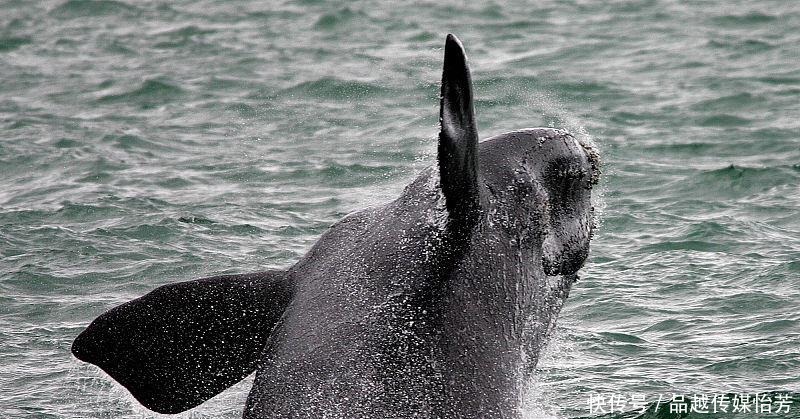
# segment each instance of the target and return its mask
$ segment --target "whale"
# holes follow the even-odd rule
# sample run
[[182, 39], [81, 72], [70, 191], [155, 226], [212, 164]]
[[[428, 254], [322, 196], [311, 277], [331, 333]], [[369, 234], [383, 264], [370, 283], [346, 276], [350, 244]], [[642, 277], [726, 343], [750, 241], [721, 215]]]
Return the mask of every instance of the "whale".
[[176, 413], [192, 409], [255, 372], [242, 417], [247, 418], [521, 418], [522, 395], [567, 296], [587, 258], [596, 222], [592, 196], [600, 175], [600, 156], [595, 146], [563, 129], [525, 128], [479, 140], [470, 71], [462, 42], [450, 33], [445, 40], [441, 86], [437, 162], [424, 170], [393, 201], [351, 213], [330, 227], [292, 267], [242, 274], [217, 276], [168, 284], [101, 314], [77, 336], [70, 349], [77, 359], [96, 365], [125, 388], [146, 408], [159, 413]]

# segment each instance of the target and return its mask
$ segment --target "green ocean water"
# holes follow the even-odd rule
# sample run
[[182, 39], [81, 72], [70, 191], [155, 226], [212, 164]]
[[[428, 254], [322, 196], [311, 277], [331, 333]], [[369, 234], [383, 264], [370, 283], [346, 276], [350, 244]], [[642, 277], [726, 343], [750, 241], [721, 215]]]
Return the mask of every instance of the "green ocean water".
[[[483, 138], [517, 128], [554, 125], [593, 139], [603, 154], [604, 170], [598, 203], [603, 212], [589, 260], [560, 317], [558, 327], [525, 397], [525, 418], [676, 417], [658, 398], [721, 394], [787, 394], [793, 398], [789, 413], [692, 414], [688, 417], [800, 417], [800, 1], [649, 1], [425, 2], [221, 1], [0, 0], [0, 418], [153, 418], [99, 369], [77, 362], [68, 351], [72, 340], [98, 314], [163, 284], [211, 275], [287, 267], [299, 258], [331, 224], [349, 212], [392, 199], [423, 168], [435, 161], [442, 46], [446, 32], [457, 33], [467, 48], [475, 81], [479, 130]], [[239, 418], [252, 380], [248, 379], [181, 418]], [[597, 395], [644, 395], [649, 411], [640, 415], [627, 403], [623, 413], [590, 411], [589, 397]]]

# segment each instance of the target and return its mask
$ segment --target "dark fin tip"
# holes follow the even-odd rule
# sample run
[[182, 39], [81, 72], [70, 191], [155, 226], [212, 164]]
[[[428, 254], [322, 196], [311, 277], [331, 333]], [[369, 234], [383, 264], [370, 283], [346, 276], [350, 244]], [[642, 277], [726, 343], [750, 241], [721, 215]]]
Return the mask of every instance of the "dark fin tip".
[[453, 34], [448, 34], [446, 38], [445, 49], [446, 53], [446, 57], [454, 52], [458, 52], [460, 56], [464, 57], [466, 56], [464, 48], [462, 42]]

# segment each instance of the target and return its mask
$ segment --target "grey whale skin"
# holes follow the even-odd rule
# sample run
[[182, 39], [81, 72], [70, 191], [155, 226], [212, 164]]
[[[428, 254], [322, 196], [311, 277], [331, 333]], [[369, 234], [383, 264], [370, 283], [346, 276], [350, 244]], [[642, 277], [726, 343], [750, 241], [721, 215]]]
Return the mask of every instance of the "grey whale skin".
[[437, 166], [426, 169], [391, 203], [350, 214], [330, 228], [301, 260], [289, 269], [215, 277], [166, 285], [102, 314], [75, 339], [71, 350], [77, 358], [97, 365], [125, 387], [147, 408], [162, 413], [177, 413], [199, 405], [255, 371], [255, 379], [244, 410], [243, 418], [520, 418], [520, 395], [578, 270], [585, 261], [594, 224], [591, 192], [599, 175], [597, 152], [565, 131], [544, 128], [526, 129], [498, 135], [479, 143], [474, 114], [472, 86], [463, 46], [455, 36], [448, 35], [445, 43]]

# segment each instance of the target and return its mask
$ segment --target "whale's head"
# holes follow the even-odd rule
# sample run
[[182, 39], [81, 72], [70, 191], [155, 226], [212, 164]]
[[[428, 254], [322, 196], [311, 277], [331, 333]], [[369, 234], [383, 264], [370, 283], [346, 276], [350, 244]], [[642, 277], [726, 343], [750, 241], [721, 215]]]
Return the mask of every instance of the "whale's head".
[[473, 103], [472, 83], [463, 46], [455, 36], [449, 34], [446, 42], [441, 92], [440, 125], [438, 156], [441, 186], [455, 231], [470, 231], [480, 225], [481, 220], [503, 229], [509, 239], [541, 260], [542, 269], [546, 275], [574, 275], [587, 259], [595, 218], [591, 191], [599, 179], [599, 155], [589, 142], [565, 131], [547, 128], [524, 129], [495, 136], [479, 143]]
[[595, 224], [595, 212], [592, 201], [592, 191], [599, 178], [599, 156], [595, 148], [585, 140], [580, 139], [565, 131], [545, 128], [518, 130], [496, 136], [481, 143], [479, 149], [479, 177], [485, 190], [482, 204], [490, 222], [498, 224], [525, 247], [540, 251], [543, 271], [548, 275], [573, 275], [582, 266], [588, 255], [589, 243]]

